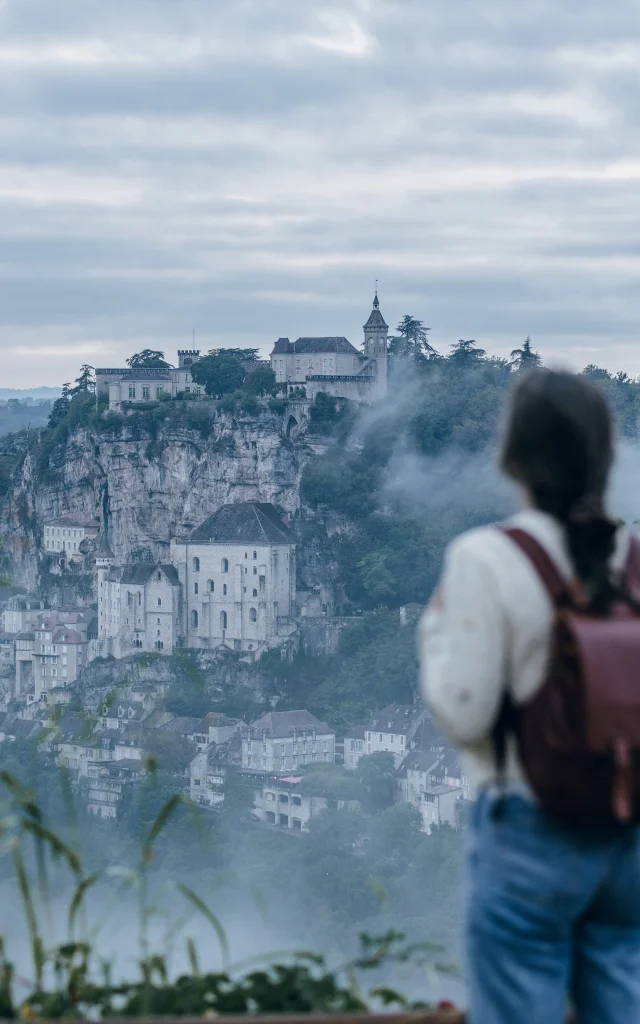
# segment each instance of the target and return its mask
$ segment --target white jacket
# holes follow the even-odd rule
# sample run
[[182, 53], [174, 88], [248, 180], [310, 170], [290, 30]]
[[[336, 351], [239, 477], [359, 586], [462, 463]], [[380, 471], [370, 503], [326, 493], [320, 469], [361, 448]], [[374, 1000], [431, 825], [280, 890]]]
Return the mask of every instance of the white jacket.
[[[461, 535], [447, 547], [439, 590], [421, 619], [419, 630], [422, 694], [447, 735], [465, 750], [469, 776], [479, 786], [495, 780], [495, 762], [490, 736], [506, 687], [517, 705], [531, 697], [544, 681], [554, 610], [533, 565], [510, 538], [494, 527], [481, 527]], [[512, 518], [511, 525], [523, 528], [542, 544], [567, 580], [573, 573], [563, 528], [551, 515], [529, 508]], [[623, 569], [628, 549], [628, 532], [619, 529], [611, 565], [616, 574]], [[510, 782], [525, 783], [512, 738], [508, 745], [506, 775]]]

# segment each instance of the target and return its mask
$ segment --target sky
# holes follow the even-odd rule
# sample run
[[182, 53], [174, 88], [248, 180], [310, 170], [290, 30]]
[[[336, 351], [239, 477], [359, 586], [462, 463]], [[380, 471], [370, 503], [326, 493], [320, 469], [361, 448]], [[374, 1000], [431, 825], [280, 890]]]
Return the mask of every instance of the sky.
[[407, 312], [431, 327], [431, 342], [443, 353], [458, 338], [473, 338], [493, 354], [506, 355], [528, 335], [547, 362], [579, 367], [591, 362], [640, 375], [640, 347], [637, 343], [640, 255], [640, 6], [633, 0], [526, 0], [63, 0], [0, 0], [0, 386], [58, 385], [75, 377], [80, 363], [114, 367], [143, 347], [160, 348], [174, 362], [179, 347], [256, 346], [266, 355], [278, 336], [343, 334], [358, 345], [378, 279], [381, 309], [391, 327]]

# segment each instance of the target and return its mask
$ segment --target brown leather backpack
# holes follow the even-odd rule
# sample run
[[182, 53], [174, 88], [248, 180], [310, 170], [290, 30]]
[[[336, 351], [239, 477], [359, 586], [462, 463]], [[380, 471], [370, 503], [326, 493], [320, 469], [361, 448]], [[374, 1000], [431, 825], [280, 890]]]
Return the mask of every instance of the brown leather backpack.
[[519, 528], [505, 527], [504, 531], [532, 562], [555, 608], [555, 615], [547, 671], [543, 684], [530, 700], [518, 706], [507, 696], [494, 735], [499, 775], [504, 773], [506, 734], [514, 733], [519, 755], [529, 782], [544, 811], [553, 816], [578, 822], [600, 823], [640, 821], [640, 540], [632, 536], [622, 590], [631, 598], [615, 604], [606, 616], [595, 616], [583, 608], [572, 586], [564, 579], [543, 547], [529, 534]]

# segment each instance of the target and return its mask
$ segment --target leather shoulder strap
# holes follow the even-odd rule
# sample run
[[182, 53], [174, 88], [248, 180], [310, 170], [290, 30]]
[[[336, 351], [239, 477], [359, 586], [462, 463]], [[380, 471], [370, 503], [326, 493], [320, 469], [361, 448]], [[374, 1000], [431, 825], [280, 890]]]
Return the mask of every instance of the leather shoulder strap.
[[640, 588], [640, 537], [634, 533], [629, 534], [629, 545], [626, 563], [624, 572], [626, 585], [633, 591]]
[[[556, 605], [571, 600], [571, 593], [568, 584], [543, 546], [530, 534], [521, 528], [508, 526], [499, 527], [520, 549], [528, 558], [537, 572], [552, 602]], [[637, 554], [640, 560], [640, 541]]]

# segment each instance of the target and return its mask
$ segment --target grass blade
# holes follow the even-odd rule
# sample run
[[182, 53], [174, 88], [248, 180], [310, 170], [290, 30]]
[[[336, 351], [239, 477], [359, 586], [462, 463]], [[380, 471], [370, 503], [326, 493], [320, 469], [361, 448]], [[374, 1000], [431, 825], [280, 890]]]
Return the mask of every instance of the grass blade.
[[27, 873], [23, 858], [19, 846], [15, 845], [13, 851], [14, 862], [18, 884], [23, 903], [30, 938], [34, 968], [36, 989], [40, 990], [42, 986], [43, 971], [45, 959], [44, 949], [41, 937]]
[[228, 944], [225, 932], [218, 919], [203, 900], [189, 887], [182, 883], [177, 884], [178, 891], [207, 919], [216, 933], [220, 945], [223, 958], [223, 964], [226, 970], [229, 963], [229, 951]]

